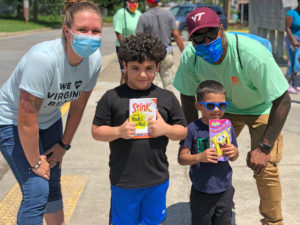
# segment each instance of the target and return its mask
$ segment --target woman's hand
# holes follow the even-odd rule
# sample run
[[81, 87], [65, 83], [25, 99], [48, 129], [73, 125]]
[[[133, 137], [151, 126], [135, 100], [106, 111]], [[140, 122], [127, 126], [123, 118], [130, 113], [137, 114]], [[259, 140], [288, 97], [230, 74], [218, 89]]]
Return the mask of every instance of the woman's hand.
[[34, 172], [37, 175], [47, 180], [51, 179], [50, 178], [50, 166], [48, 162], [47, 161], [47, 157], [44, 155], [42, 155], [40, 156], [41, 162], [40, 166], [36, 169], [31, 169], [33, 173]]
[[59, 164], [59, 168], [61, 168], [62, 160], [63, 157], [66, 151], [57, 143], [58, 144], [56, 144], [45, 152], [44, 151], [44, 155], [49, 155], [49, 157], [47, 157], [47, 160], [50, 165], [50, 168], [53, 168], [58, 162]]
[[297, 40], [293, 40], [292, 43], [294, 47], [299, 47], [300, 45], [300, 44]]

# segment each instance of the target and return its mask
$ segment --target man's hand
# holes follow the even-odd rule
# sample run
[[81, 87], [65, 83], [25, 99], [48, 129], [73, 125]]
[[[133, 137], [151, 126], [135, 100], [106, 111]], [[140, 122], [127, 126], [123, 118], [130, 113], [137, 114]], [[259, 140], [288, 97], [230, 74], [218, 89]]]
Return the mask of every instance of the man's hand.
[[214, 148], [210, 148], [208, 149], [207, 149], [201, 153], [199, 153], [199, 162], [214, 163], [218, 163], [218, 158], [219, 158], [215, 149]]
[[119, 128], [120, 137], [124, 139], [130, 139], [134, 138], [136, 128], [135, 127], [135, 123], [133, 122], [129, 122], [129, 119], [127, 119]]
[[66, 151], [57, 143], [58, 144], [56, 144], [45, 152], [44, 151], [44, 155], [48, 156], [47, 159], [48, 163], [50, 164], [50, 168], [53, 168], [58, 162], [59, 164], [59, 168], [61, 168], [62, 160], [64, 155]]
[[225, 144], [223, 148], [223, 154], [227, 157], [232, 161], [236, 160], [237, 159], [239, 154], [238, 149], [235, 145], [231, 144]]
[[248, 152], [246, 162], [247, 162], [247, 166], [253, 170], [255, 175], [260, 175], [265, 169], [270, 159], [270, 154], [266, 154], [261, 151], [259, 147], [257, 147], [257, 148], [253, 150]]

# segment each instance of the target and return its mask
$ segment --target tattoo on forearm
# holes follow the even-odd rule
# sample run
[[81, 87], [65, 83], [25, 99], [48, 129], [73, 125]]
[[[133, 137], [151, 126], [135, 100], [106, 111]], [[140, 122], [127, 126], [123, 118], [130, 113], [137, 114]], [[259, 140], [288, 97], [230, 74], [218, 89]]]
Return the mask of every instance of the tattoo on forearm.
[[38, 98], [25, 91], [21, 89], [20, 94], [20, 104], [23, 109], [28, 113], [35, 113], [39, 111], [41, 107], [43, 100], [44, 99]]

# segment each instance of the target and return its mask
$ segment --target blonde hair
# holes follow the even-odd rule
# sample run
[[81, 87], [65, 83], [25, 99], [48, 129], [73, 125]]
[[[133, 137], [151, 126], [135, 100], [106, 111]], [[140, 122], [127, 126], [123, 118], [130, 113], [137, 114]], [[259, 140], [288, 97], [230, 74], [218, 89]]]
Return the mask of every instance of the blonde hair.
[[[63, 10], [64, 17], [63, 22], [64, 20], [63, 25], [65, 25], [69, 28], [71, 28], [72, 25], [74, 20], [74, 17], [77, 12], [86, 11], [90, 11], [94, 12], [99, 15], [100, 19], [101, 17], [101, 13], [99, 7], [95, 4], [91, 2], [84, 0], [66, 0], [65, 2], [65, 6]], [[63, 39], [65, 39], [65, 35], [63, 31]]]

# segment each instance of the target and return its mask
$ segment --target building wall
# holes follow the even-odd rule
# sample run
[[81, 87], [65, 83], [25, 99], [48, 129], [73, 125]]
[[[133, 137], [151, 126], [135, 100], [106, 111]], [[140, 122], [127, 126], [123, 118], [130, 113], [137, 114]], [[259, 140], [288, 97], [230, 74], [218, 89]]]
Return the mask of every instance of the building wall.
[[283, 58], [283, 43], [285, 32], [285, 13], [291, 8], [284, 8], [282, 0], [250, 0], [249, 5], [249, 28], [251, 33], [259, 35], [266, 38], [270, 40], [272, 44], [273, 52], [274, 56], [279, 60]]

